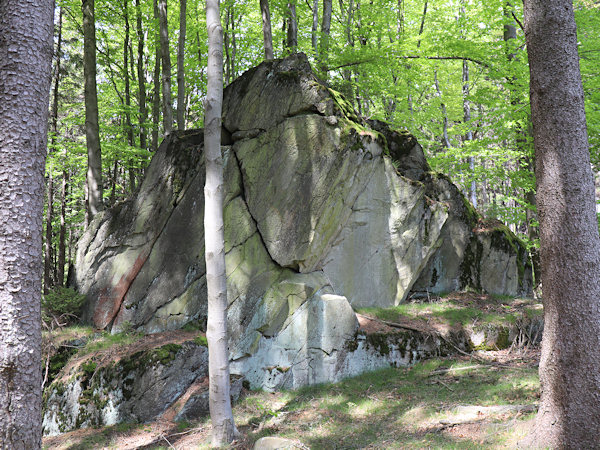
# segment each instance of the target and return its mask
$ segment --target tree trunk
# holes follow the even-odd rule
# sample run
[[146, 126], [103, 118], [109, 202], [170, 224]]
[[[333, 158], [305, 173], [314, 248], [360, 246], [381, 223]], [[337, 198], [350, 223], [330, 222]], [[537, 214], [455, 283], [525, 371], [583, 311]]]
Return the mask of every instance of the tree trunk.
[[223, 41], [218, 0], [207, 0], [206, 10], [209, 45], [207, 95], [205, 105], [205, 136], [204, 140], [206, 165], [205, 204], [205, 246], [208, 298], [208, 314], [207, 337], [209, 349], [209, 403], [211, 419], [213, 427], [212, 436], [213, 445], [218, 446], [229, 444], [238, 433], [234, 423], [230, 397], [229, 354], [227, 332], [227, 294], [224, 241], [223, 210], [224, 183], [223, 178], [223, 163], [220, 144], [223, 89]]
[[553, 448], [597, 448], [600, 431], [600, 358], [596, 350], [600, 347], [600, 311], [597, 306], [600, 295], [600, 241], [595, 210], [594, 180], [591, 172], [583, 93], [577, 49], [577, 39], [572, 2], [568, 0], [527, 0], [524, 4], [525, 30], [531, 79], [530, 90], [536, 166], [538, 212], [540, 224], [540, 248], [545, 324], [540, 365], [541, 399], [535, 425], [528, 443]]
[[134, 136], [131, 118], [131, 89], [130, 84], [129, 61], [130, 33], [128, 6], [128, 0], [124, 0], [123, 7], [123, 14], [125, 29], [125, 33], [123, 45], [123, 75], [125, 83], [125, 130], [129, 146], [134, 146]]
[[313, 5], [313, 18], [311, 36], [311, 41], [313, 50], [316, 57], [318, 57], [318, 34], [319, 12], [319, 0], [314, 0]]
[[103, 210], [103, 195], [101, 149], [99, 133], [98, 108], [96, 81], [96, 46], [94, 0], [82, 0], [84, 44], [84, 70], [85, 112], [86, 118], [85, 123], [88, 158], [87, 181], [87, 222], [91, 221], [97, 213]]
[[171, 134], [173, 127], [173, 112], [171, 94], [171, 65], [168, 30], [167, 9], [167, 0], [158, 0], [158, 8], [160, 35], [160, 44], [162, 68], [162, 84], [163, 106], [163, 126], [165, 136]]
[[[153, 152], [156, 152], [158, 148], [160, 113], [160, 90], [161, 82], [160, 82], [161, 66], [160, 32], [157, 32], [155, 39], [155, 64], [153, 76], [153, 82], [152, 115], [153, 124], [151, 148]], [[154, 0], [154, 17], [156, 21], [158, 18], [158, 0]]]
[[[465, 126], [469, 127], [469, 123], [471, 120], [471, 110], [468, 98], [470, 90], [469, 83], [470, 80], [469, 73], [468, 61], [463, 60], [463, 65], [462, 78], [463, 84], [462, 88], [463, 96], [463, 104], [464, 120]], [[477, 209], [477, 187], [475, 179], [472, 179], [469, 187], [469, 199], [473, 206]], [[473, 156], [468, 156], [467, 160], [471, 176], [474, 177], [475, 162]], [[464, 142], [468, 142], [473, 140], [473, 134], [470, 128], [468, 128], [464, 136]]]
[[[64, 276], [65, 274], [64, 269], [66, 261], [65, 260], [65, 252], [66, 218], [66, 201], [68, 182], [68, 173], [65, 167], [63, 170], [62, 181], [60, 215], [60, 222], [58, 246], [57, 275], [56, 279], [57, 285], [61, 287], [64, 286]], [[66, 149], [65, 151], [65, 158], [66, 156]]]
[[42, 225], [45, 157], [46, 151], [48, 108], [53, 47], [53, 24], [54, 2], [49, 0], [33, 2], [2, 0], [0, 4], [0, 106], [0, 267], [0, 344], [0, 441], [2, 448], [20, 450], [41, 448], [41, 325]]
[[288, 2], [287, 6], [288, 10], [287, 27], [287, 32], [286, 47], [291, 53], [295, 53], [297, 51], [298, 41], [297, 34], [298, 30], [296, 10], [296, 6], [294, 2]]
[[180, 0], [180, 26], [178, 44], [177, 67], [177, 87], [178, 91], [177, 96], [177, 124], [179, 130], [185, 130], [185, 114], [186, 110], [185, 93], [185, 75], [184, 70], [185, 50], [186, 28], [186, 0]]
[[[57, 36], [55, 75], [53, 90], [51, 115], [50, 119], [51, 123], [51, 143], [49, 153], [56, 151], [57, 138], [58, 134], [58, 102], [61, 73], [62, 43], [62, 19], [63, 15], [62, 8], [59, 7], [59, 12], [57, 32]], [[47, 191], [46, 232], [44, 252], [44, 273], [43, 290], [44, 294], [48, 294], [52, 281], [52, 236], [53, 232], [52, 227], [53, 198], [54, 190], [53, 175], [51, 171], [48, 178]]]
[[442, 112], [443, 120], [443, 130], [442, 143], [444, 148], [450, 148], [451, 146], [448, 135], [448, 119], [447, 112], [445, 104], [442, 100], [442, 93], [439, 84], [437, 74], [437, 68], [434, 72], [434, 83], [438, 96], [440, 99], [440, 107]]
[[323, 74], [327, 79], [328, 62], [328, 58], [330, 34], [332, 11], [332, 0], [323, 0], [323, 13], [321, 31], [321, 38], [319, 54], [320, 67]]
[[139, 130], [140, 148], [146, 150], [147, 146], [146, 119], [147, 121], [146, 90], [144, 64], [144, 48], [145, 44], [144, 33], [142, 25], [142, 18], [140, 0], [136, 0], [136, 19], [138, 43], [137, 68], [138, 80], [138, 92], [139, 114]]
[[44, 249], [44, 266], [43, 289], [43, 294], [48, 294], [52, 283], [52, 221], [54, 185], [52, 172], [48, 175], [47, 190], [46, 216], [45, 219], [46, 223]]
[[260, 0], [260, 6], [262, 17], [262, 27], [263, 33], [264, 47], [265, 59], [269, 60], [274, 58], [273, 44], [272, 37], [272, 31], [270, 15], [269, 4], [268, 0]]

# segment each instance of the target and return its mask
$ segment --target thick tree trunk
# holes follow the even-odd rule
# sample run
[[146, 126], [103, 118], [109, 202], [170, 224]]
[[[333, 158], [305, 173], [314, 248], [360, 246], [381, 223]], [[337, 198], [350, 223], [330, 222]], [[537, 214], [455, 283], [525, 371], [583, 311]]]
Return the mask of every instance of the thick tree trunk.
[[171, 94], [171, 62], [169, 44], [167, 10], [167, 0], [158, 0], [158, 8], [160, 35], [160, 44], [162, 68], [162, 84], [163, 106], [163, 126], [165, 136], [171, 134], [173, 127], [173, 112]]
[[269, 4], [268, 0], [260, 0], [260, 6], [262, 17], [262, 27], [263, 33], [264, 49], [265, 59], [269, 60], [274, 58], [273, 44], [272, 37], [272, 31], [270, 15]]
[[147, 115], [146, 96], [147, 98], [146, 90], [144, 64], [144, 52], [145, 42], [144, 33], [142, 25], [142, 18], [140, 0], [136, 0], [136, 23], [138, 42], [137, 63], [138, 85], [139, 136], [140, 142], [140, 148], [147, 149], [147, 138], [146, 125]]
[[224, 183], [223, 178], [223, 163], [220, 143], [223, 88], [223, 41], [218, 0], [207, 0], [206, 12], [209, 43], [207, 95], [205, 105], [205, 143], [206, 172], [205, 197], [205, 242], [208, 300], [208, 314], [207, 337], [209, 349], [209, 404], [213, 430], [212, 435], [213, 445], [218, 446], [230, 443], [238, 433], [235, 426], [231, 407], [228, 340], [227, 335], [227, 292], [225, 262], [223, 214]]
[[180, 0], [180, 25], [178, 43], [177, 66], [177, 125], [179, 130], [185, 130], [185, 114], [186, 110], [185, 91], [185, 75], [184, 70], [185, 50], [186, 28], [186, 0]]
[[103, 210], [103, 195], [102, 172], [101, 150], [99, 132], [98, 107], [96, 81], [96, 46], [94, 0], [82, 0], [84, 43], [84, 73], [85, 109], [86, 119], [85, 123], [88, 158], [87, 181], [87, 219], [89, 223], [97, 213]]
[[42, 288], [42, 229], [43, 199], [48, 110], [53, 46], [53, 24], [54, 2], [49, 0], [33, 2], [29, 1], [3, 0], [0, 4], [0, 111], [0, 400], [0, 446], [7, 449], [24, 450], [41, 448], [41, 327], [40, 296]]
[[597, 448], [600, 431], [600, 346], [600, 241], [596, 216], [594, 184], [590, 163], [583, 93], [577, 49], [577, 39], [572, 2], [568, 0], [527, 0], [524, 5], [525, 28], [531, 80], [530, 91], [536, 165], [537, 197], [540, 226], [540, 248], [545, 324], [540, 365], [541, 397], [535, 427], [528, 443], [537, 446], [556, 448]]

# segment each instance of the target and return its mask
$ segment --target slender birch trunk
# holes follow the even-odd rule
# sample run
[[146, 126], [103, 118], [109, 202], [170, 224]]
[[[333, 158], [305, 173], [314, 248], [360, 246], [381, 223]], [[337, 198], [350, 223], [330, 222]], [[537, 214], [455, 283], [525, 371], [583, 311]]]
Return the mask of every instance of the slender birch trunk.
[[238, 432], [235, 426], [231, 407], [230, 390], [229, 356], [227, 330], [227, 291], [225, 263], [223, 211], [224, 183], [223, 178], [223, 163], [220, 144], [223, 91], [223, 32], [220, 20], [219, 0], [207, 0], [206, 9], [209, 44], [207, 95], [205, 103], [205, 148], [206, 170], [205, 199], [205, 249], [208, 297], [208, 313], [207, 336], [209, 351], [209, 408], [213, 427], [212, 436], [213, 445], [218, 446], [228, 444], [237, 436]]

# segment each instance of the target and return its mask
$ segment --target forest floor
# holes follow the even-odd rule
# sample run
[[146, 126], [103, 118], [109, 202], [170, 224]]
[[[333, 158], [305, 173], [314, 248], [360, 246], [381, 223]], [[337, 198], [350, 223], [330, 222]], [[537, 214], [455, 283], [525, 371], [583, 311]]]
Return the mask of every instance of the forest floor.
[[[231, 448], [251, 449], [255, 441], [264, 436], [276, 435], [297, 441], [300, 448], [323, 449], [386, 448], [511, 448], [523, 436], [536, 409], [539, 396], [538, 365], [540, 348], [529, 346], [496, 351], [478, 351], [471, 354], [425, 360], [410, 367], [384, 369], [332, 384], [307, 387], [299, 390], [271, 393], [246, 390], [234, 408], [234, 416], [242, 437]], [[96, 429], [84, 429], [44, 439], [44, 449], [187, 449], [210, 448], [210, 423], [208, 417], [198, 422], [173, 422], [166, 414], [158, 420], [145, 424], [123, 424]], [[527, 309], [538, 315], [540, 309], [534, 302], [515, 299], [493, 299], [475, 294], [454, 294], [431, 302], [403, 306], [401, 310], [393, 309], [377, 314], [379, 319], [398, 321], [410, 327], [453, 327], [475, 321], [511, 321], [512, 316]]]

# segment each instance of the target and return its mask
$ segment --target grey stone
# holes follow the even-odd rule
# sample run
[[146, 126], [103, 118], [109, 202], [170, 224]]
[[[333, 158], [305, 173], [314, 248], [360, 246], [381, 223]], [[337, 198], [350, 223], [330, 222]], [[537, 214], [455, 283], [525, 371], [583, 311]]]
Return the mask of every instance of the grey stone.
[[284, 438], [273, 436], [267, 436], [269, 437], [264, 437], [257, 440], [253, 448], [255, 450], [288, 450], [307, 449], [307, 447], [300, 443], [300, 442]]

